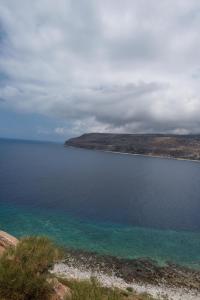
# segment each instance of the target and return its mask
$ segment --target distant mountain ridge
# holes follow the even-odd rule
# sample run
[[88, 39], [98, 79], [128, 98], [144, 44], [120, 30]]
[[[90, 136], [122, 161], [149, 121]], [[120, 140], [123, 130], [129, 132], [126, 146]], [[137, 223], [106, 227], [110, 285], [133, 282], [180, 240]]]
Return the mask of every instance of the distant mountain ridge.
[[200, 135], [184, 135], [162, 134], [123, 134], [101, 133], [88, 133], [82, 135], [78, 137], [72, 138], [65, 142], [65, 146], [70, 146], [89, 149], [118, 152], [134, 154], [148, 155], [151, 156], [167, 157], [185, 159], [196, 160], [200, 160]]

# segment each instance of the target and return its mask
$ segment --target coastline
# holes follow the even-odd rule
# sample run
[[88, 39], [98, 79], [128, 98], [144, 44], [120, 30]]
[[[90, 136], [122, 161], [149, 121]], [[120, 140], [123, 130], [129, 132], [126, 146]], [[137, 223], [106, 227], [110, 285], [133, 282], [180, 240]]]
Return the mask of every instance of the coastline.
[[200, 160], [190, 159], [174, 157], [166, 156], [162, 156], [146, 154], [133, 153], [125, 152], [115, 151], [99, 149], [93, 148], [95, 149], [90, 148], [74, 146], [70, 145], [64, 145], [64, 147], [74, 148], [86, 150], [102, 152], [109, 153], [124, 155], [139, 156], [152, 158], [167, 159], [171, 160], [184, 161], [200, 163]]
[[131, 288], [132, 289], [139, 294], [142, 293], [146, 293], [154, 297], [158, 297], [158, 299], [183, 300], [196, 300], [200, 299], [200, 293], [194, 290], [188, 288], [184, 288], [170, 287], [164, 284], [157, 285], [141, 283], [134, 282], [130, 283], [125, 282], [122, 278], [118, 277], [113, 274], [111, 275], [107, 275], [103, 273], [99, 272], [94, 272], [86, 270], [76, 267], [71, 267], [64, 263], [60, 263], [55, 265], [51, 273], [59, 277], [68, 279], [69, 280], [75, 280], [79, 281], [90, 280], [92, 277], [97, 279], [100, 285], [109, 288], [117, 288], [121, 290], [126, 290]]
[[78, 280], [88, 280], [92, 277], [95, 277], [102, 286], [113, 288], [118, 288], [124, 290], [131, 288], [138, 293], [147, 293], [162, 300], [167, 295], [167, 299], [178, 300], [195, 300], [200, 299], [200, 271], [195, 270], [168, 263], [165, 267], [157, 266], [156, 262], [150, 259], [122, 259], [115, 257], [93, 253], [75, 250], [66, 249], [65, 260], [54, 265], [51, 273], [70, 280], [73, 279]]
[[[146, 294], [160, 300], [196, 300], [200, 299], [200, 271], [194, 271], [191, 269], [169, 264], [165, 267], [159, 267], [153, 260], [143, 259], [131, 260], [108, 256], [100, 256], [94, 253], [75, 250], [65, 249], [64, 255], [65, 259], [61, 261], [57, 257], [52, 263], [52, 268], [48, 270], [51, 274], [56, 282], [54, 290], [57, 291], [58, 284], [59, 282], [59, 287], [63, 287], [61, 279], [64, 279], [70, 281], [76, 280], [78, 282], [91, 280], [91, 278], [95, 278], [100, 286], [112, 289], [117, 289], [122, 292], [130, 291], [139, 295]], [[20, 241], [13, 236], [1, 230], [0, 235], [1, 256], [9, 247], [16, 247]], [[35, 238], [29, 241], [38, 242]], [[46, 250], [42, 255], [46, 255]], [[30, 254], [28, 251], [25, 255]], [[60, 285], [59, 280], [60, 278], [61, 286]], [[59, 298], [60, 300], [65, 298]]]
[[[149, 157], [154, 158], [166, 159], [175, 160], [185, 161], [196, 162], [200, 163], [200, 160], [189, 159], [181, 158], [172, 157], [166, 156], [162, 156], [143, 154], [132, 153], [124, 152], [111, 151], [107, 150], [96, 150], [99, 151], [111, 153], [118, 154], [130, 155], [137, 156]], [[91, 150], [93, 150], [92, 148]]]

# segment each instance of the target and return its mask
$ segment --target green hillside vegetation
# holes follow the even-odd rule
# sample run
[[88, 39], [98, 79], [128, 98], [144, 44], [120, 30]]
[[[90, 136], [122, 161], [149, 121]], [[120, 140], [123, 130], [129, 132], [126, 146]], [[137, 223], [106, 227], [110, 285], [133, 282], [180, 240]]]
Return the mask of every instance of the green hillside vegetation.
[[[0, 258], [0, 300], [57, 300], [62, 298], [51, 298], [54, 292], [52, 279], [56, 277], [48, 272], [53, 264], [63, 258], [63, 251], [57, 247], [52, 241], [45, 237], [28, 237], [20, 240], [16, 247], [9, 247]], [[111, 289], [100, 286], [96, 279], [92, 278], [88, 281], [83, 281], [69, 280], [61, 278], [56, 278], [62, 285], [68, 287], [70, 290], [70, 296], [61, 299], [66, 300], [154, 300], [151, 296], [145, 294], [141, 295], [137, 295], [130, 289], [123, 291], [116, 289]]]
[[3, 255], [0, 260], [0, 299], [11, 300], [27, 300], [31, 299], [44, 300], [48, 299], [52, 289], [51, 284], [47, 282], [48, 270], [54, 262], [55, 262], [61, 257], [61, 253], [51, 240], [47, 238], [41, 237], [28, 237], [21, 240], [15, 248], [13, 247], [9, 248]]
[[118, 289], [113, 289], [100, 286], [98, 282], [95, 278], [91, 278], [91, 280], [78, 281], [76, 280], [68, 280], [60, 278], [59, 280], [64, 284], [70, 287], [70, 288], [72, 292], [72, 297], [65, 300], [120, 300], [156, 300], [148, 294], [144, 293], [140, 295], [136, 294], [131, 288], [126, 291], [122, 291]]

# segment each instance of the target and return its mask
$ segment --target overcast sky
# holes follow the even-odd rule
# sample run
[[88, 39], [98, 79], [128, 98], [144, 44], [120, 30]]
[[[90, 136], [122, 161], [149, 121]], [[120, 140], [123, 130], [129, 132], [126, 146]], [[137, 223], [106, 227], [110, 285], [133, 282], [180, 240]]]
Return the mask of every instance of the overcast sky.
[[193, 0], [72, 0], [0, 0], [0, 136], [48, 140], [61, 140], [87, 132], [105, 132], [150, 133], [154, 132], [173, 133], [200, 133], [200, 1]]

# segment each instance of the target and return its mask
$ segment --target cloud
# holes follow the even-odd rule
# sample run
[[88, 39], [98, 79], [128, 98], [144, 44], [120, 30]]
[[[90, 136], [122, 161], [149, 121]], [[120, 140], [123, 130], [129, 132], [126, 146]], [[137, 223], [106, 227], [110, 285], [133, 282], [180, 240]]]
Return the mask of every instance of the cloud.
[[[0, 99], [4, 99], [3, 105], [8, 109], [28, 113], [34, 113], [55, 118], [60, 121], [62, 125], [55, 128], [54, 133], [61, 136], [79, 134], [86, 131], [139, 132], [165, 132], [180, 133], [191, 132], [196, 133], [200, 132], [200, 87], [199, 83], [200, 57], [199, 49], [200, 43], [198, 29], [200, 25], [200, 3], [194, 0], [189, 1], [185, 0], [166, 1], [146, 0], [137, 1], [133, 0], [120, 1], [109, 0], [79, 0], [75, 1], [63, 0], [58, 1], [50, 0], [22, 0], [18, 2], [10, 0], [0, 0]], [[62, 124], [66, 121], [66, 127]]]
[[62, 127], [56, 127], [54, 130], [54, 132], [58, 135], [63, 136], [67, 136], [69, 132], [68, 131], [66, 128]]

